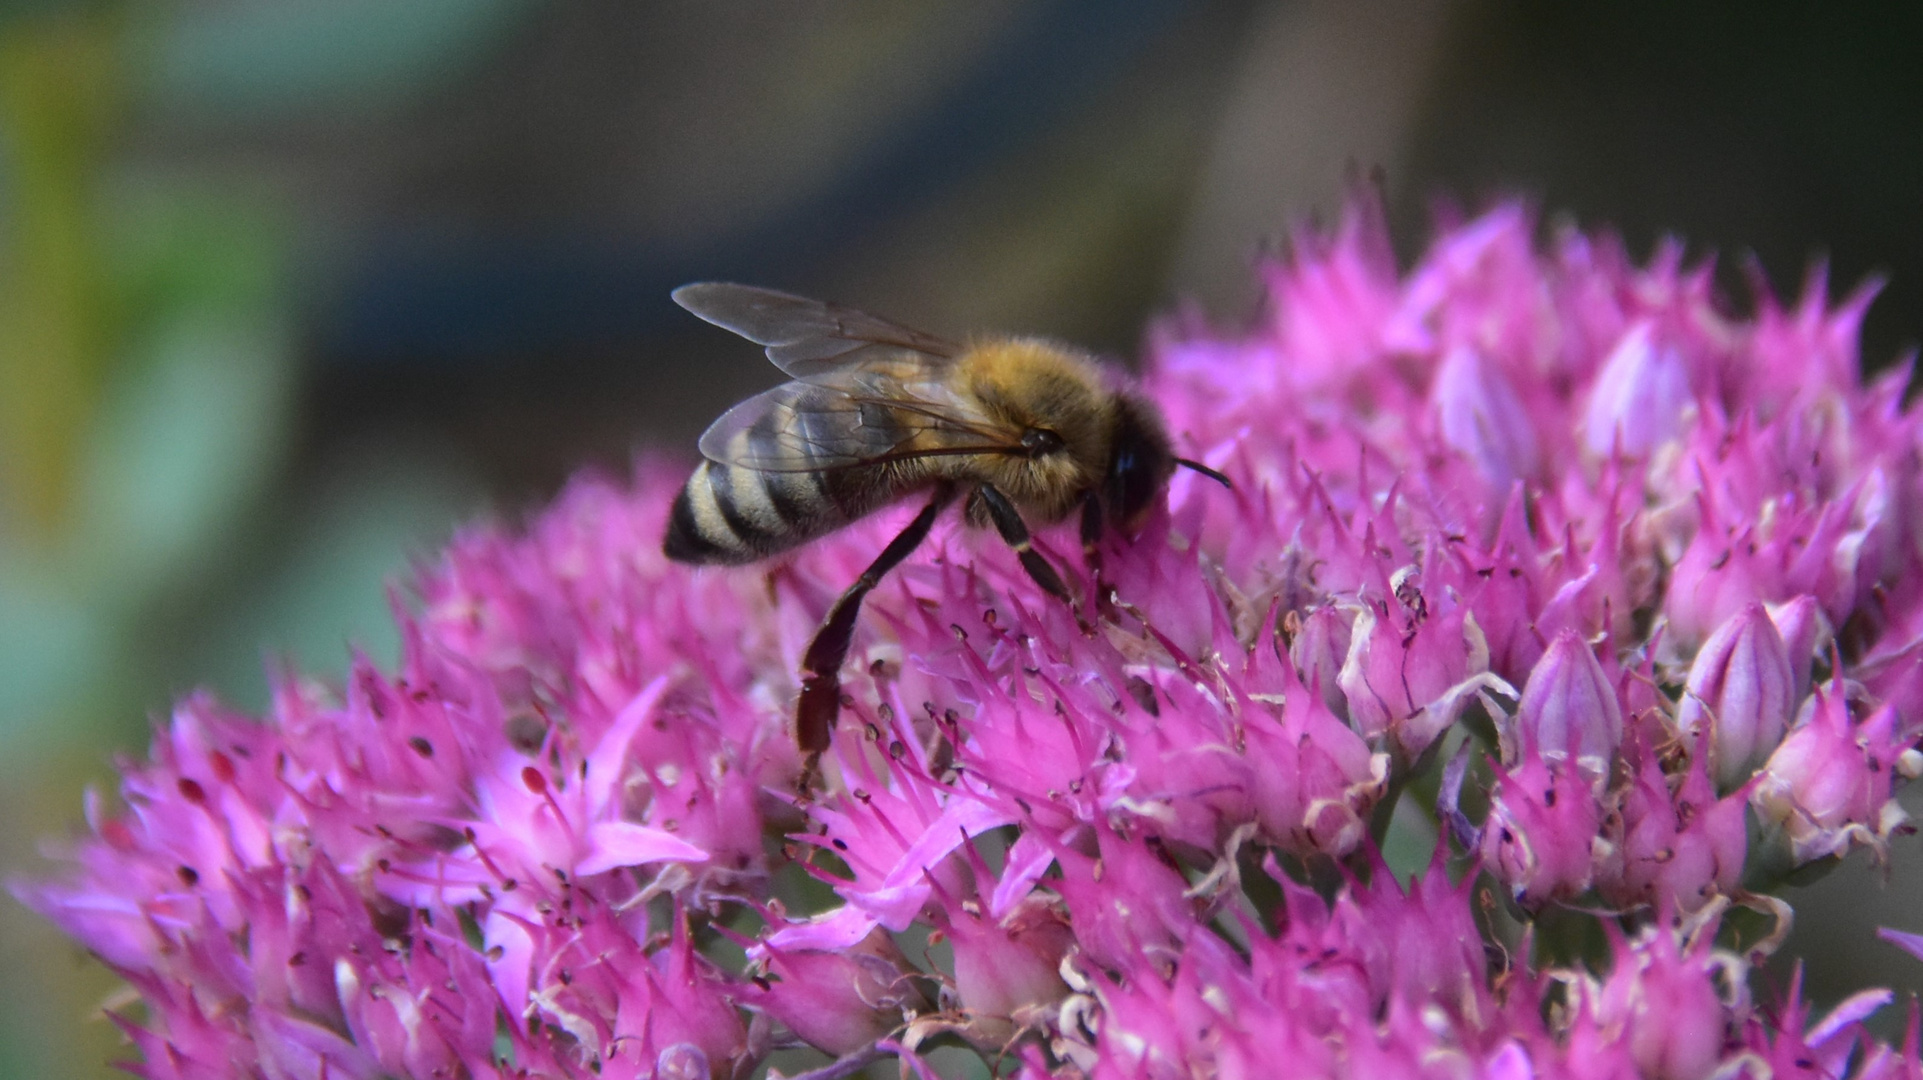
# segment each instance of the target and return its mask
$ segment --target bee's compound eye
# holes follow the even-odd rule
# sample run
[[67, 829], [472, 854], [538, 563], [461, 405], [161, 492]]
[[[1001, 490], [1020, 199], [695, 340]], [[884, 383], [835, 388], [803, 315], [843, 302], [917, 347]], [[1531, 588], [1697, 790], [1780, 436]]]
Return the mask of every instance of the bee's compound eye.
[[1030, 456], [1042, 456], [1061, 450], [1064, 444], [1062, 438], [1054, 431], [1038, 428], [1029, 428], [1023, 433], [1021, 444]]

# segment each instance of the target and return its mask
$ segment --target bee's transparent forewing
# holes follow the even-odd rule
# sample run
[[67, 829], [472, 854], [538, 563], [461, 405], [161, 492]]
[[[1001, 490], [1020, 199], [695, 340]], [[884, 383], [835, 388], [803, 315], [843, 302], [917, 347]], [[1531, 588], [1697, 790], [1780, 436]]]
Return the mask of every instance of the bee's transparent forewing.
[[678, 304], [700, 318], [764, 346], [771, 361], [793, 378], [813, 382], [848, 366], [882, 359], [884, 354], [898, 354], [891, 359], [900, 362], [904, 351], [928, 364], [938, 364], [954, 357], [960, 351], [953, 343], [845, 306], [812, 300], [772, 290], [729, 283], [707, 282], [683, 285], [671, 294]]

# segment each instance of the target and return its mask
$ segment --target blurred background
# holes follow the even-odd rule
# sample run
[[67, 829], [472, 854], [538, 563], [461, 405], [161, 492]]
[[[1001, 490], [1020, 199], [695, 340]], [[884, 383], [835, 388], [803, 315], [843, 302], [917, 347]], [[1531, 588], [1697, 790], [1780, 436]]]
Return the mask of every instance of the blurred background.
[[[1734, 305], [1747, 303], [1738, 267], [1752, 253], [1779, 290], [1794, 290], [1811, 258], [1827, 254], [1841, 289], [1876, 271], [1892, 281], [1870, 316], [1865, 356], [1886, 364], [1923, 330], [1923, 7], [1859, 5], [1171, 0], [975, 0], [971, 3], [442, 0], [0, 1], [0, 740], [0, 876], [34, 869], [36, 838], [76, 828], [83, 785], [109, 783], [111, 754], [139, 751], [174, 697], [203, 684], [250, 708], [262, 702], [264, 661], [338, 673], [352, 644], [393, 656], [385, 590], [465, 520], [522, 518], [585, 466], [622, 472], [642, 447], [688, 455], [704, 422], [773, 377], [758, 354], [678, 311], [667, 291], [690, 279], [729, 278], [845, 300], [943, 334], [993, 328], [1054, 334], [1132, 358], [1148, 318], [1190, 300], [1227, 323], [1249, 312], [1251, 260], [1292, 223], [1331, 214], [1350, 166], [1381, 170], [1401, 252], [1420, 250], [1437, 200], [1475, 209], [1512, 192], [1586, 225], [1615, 225], [1640, 256], [1666, 231], [1722, 258]], [[0, 896], [0, 1077], [105, 1077], [120, 1040], [98, 1014], [114, 982], [9, 897]], [[1923, 871], [1913, 842], [1893, 881], [1855, 860], [1797, 899], [1811, 985], [1823, 999], [1868, 981], [1923, 988], [1923, 968], [1872, 940], [1876, 924], [1923, 930]]]

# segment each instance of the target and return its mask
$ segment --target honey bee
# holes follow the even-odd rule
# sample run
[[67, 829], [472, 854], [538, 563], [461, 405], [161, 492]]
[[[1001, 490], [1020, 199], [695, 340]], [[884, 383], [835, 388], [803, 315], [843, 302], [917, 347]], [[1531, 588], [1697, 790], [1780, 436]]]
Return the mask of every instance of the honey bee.
[[1080, 509], [1080, 537], [1099, 601], [1106, 596], [1096, 548], [1106, 529], [1134, 532], [1180, 465], [1229, 483], [1219, 472], [1174, 454], [1161, 414], [1148, 400], [1122, 389], [1091, 356], [1030, 337], [992, 337], [960, 345], [845, 307], [738, 284], [694, 283], [673, 291], [674, 301], [694, 315], [765, 347], [768, 358], [793, 380], [743, 401], [715, 421], [698, 440], [703, 458], [674, 501], [662, 548], [668, 558], [688, 564], [747, 564], [816, 539], [914, 493], [928, 492], [928, 503], [837, 601], [805, 652], [795, 730], [811, 776], [841, 707], [839, 676], [863, 598], [925, 539], [940, 512], [959, 497], [969, 525], [994, 527], [1041, 589], [1068, 604], [1087, 630], [1080, 606], [1056, 569], [1032, 547], [1027, 523], [1056, 524]]

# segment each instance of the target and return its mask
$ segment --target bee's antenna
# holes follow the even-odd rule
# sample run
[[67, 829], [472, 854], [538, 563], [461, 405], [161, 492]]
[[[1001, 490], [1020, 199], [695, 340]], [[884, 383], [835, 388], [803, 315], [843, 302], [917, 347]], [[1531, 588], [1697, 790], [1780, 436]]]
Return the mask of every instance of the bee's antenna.
[[1218, 482], [1228, 489], [1233, 490], [1233, 485], [1228, 477], [1222, 473], [1199, 462], [1186, 458], [1176, 457], [1174, 460], [1176, 464], [1200, 473]]

